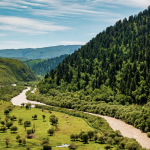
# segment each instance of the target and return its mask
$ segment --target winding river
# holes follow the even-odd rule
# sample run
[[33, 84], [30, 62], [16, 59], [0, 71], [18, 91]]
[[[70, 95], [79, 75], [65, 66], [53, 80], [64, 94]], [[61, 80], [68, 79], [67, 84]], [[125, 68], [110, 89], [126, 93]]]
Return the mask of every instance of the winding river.
[[[133, 138], [137, 140], [141, 145], [144, 148], [150, 149], [150, 138], [148, 138], [146, 133], [142, 133], [142, 131], [136, 128], [131, 125], [129, 125], [122, 121], [111, 117], [101, 115], [90, 113], [89, 114], [101, 117], [105, 119], [109, 124], [113, 130], [120, 130], [121, 134], [125, 137]], [[17, 96], [11, 99], [11, 101], [13, 104], [14, 105], [21, 106], [22, 103], [26, 103], [30, 102], [32, 105], [32, 107], [34, 107], [36, 103], [37, 104], [45, 105], [45, 104], [38, 102], [34, 101], [30, 101], [26, 99], [26, 97], [25, 93], [29, 90], [30, 90], [30, 87], [26, 88], [28, 89], [22, 90], [24, 91]], [[34, 93], [34, 92], [35, 91], [31, 92]]]

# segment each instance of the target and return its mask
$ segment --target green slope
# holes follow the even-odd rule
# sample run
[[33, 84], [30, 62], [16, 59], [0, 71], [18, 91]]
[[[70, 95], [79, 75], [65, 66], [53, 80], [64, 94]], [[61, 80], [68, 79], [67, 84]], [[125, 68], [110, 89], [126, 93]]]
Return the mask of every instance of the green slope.
[[38, 48], [33, 49], [33, 48], [17, 49], [12, 49], [0, 50], [0, 57], [5, 57], [14, 58], [14, 57], [20, 60], [24, 60], [25, 58], [28, 59], [44, 59], [58, 57], [65, 54], [71, 54], [76, 50], [82, 46], [80, 45], [69, 45], [65, 46], [62, 45], [58, 46], [54, 46], [50, 47]]
[[35, 74], [42, 76], [43, 76], [48, 73], [53, 69], [55, 69], [58, 65], [58, 64], [62, 62], [65, 57], [68, 56], [67, 54], [65, 55], [61, 55], [61, 56], [49, 59], [41, 59], [31, 60], [23, 62], [23, 63], [29, 67], [29, 68], [35, 72]]
[[13, 83], [20, 81], [33, 81], [37, 80], [37, 78], [33, 71], [31, 71], [28, 67], [18, 60], [12, 59], [0, 58], [0, 85], [3, 85]]
[[[150, 65], [150, 7], [134, 16], [130, 16], [129, 19], [124, 19], [119, 21], [113, 26], [109, 27], [104, 31], [100, 33], [83, 47], [64, 59], [62, 63], [58, 65], [56, 69], [51, 71], [38, 85], [38, 89], [35, 94], [28, 94], [28, 99], [42, 102], [51, 105], [77, 110], [95, 113], [98, 114], [111, 116], [121, 120], [139, 129], [143, 132], [147, 132], [148, 137], [150, 133]], [[119, 148], [124, 149], [124, 146]]]
[[130, 18], [117, 21], [115, 25], [109, 27], [104, 31], [100, 33], [94, 38], [84, 46], [83, 46], [77, 51], [76, 51], [71, 55], [65, 58], [65, 59], [56, 69], [51, 71], [50, 74], [45, 76], [45, 80], [42, 80], [39, 84], [39, 89], [41, 93], [49, 93], [52, 88], [57, 88], [57, 90], [59, 85], [59, 91], [63, 92], [70, 91], [77, 91], [82, 90], [84, 96], [89, 95], [89, 100], [94, 101], [102, 101], [121, 104], [143, 104], [147, 103], [150, 99], [149, 88], [150, 90], [150, 7], [137, 15], [128, 17]]

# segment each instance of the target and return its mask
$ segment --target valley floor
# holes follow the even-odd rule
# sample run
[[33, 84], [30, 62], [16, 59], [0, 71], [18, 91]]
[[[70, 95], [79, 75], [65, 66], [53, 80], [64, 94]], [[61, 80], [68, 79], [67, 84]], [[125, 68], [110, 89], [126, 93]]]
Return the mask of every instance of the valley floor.
[[[133, 138], [137, 140], [141, 145], [144, 148], [150, 149], [150, 138], [148, 138], [146, 133], [142, 133], [142, 131], [136, 128], [131, 125], [129, 125], [122, 121], [111, 117], [99, 115], [97, 114], [89, 113], [89, 114], [98, 116], [104, 118], [109, 124], [113, 130], [120, 130], [121, 134], [125, 137]], [[25, 90], [21, 93], [21, 94], [13, 98], [12, 97], [11, 103], [12, 101], [13, 105], [16, 105], [21, 106], [21, 103], [26, 103], [30, 102], [32, 105], [33, 108], [35, 104], [38, 104], [45, 105], [45, 104], [34, 101], [30, 101], [26, 99], [26, 97], [25, 93], [29, 90], [31, 89], [29, 88]]]

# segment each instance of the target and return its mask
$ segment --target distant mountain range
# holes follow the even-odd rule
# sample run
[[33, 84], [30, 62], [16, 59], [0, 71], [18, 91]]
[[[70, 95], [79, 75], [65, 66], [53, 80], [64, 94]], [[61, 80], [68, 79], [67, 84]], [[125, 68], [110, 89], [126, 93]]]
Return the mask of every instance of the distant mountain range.
[[77, 50], [82, 46], [80, 45], [69, 45], [65, 46], [61, 45], [59, 46], [54, 46], [50, 47], [38, 48], [32, 49], [34, 48], [18, 49], [10, 49], [0, 50], [0, 57], [4, 57], [9, 58], [18, 59], [22, 61], [25, 61], [27, 59], [46, 59], [51, 58], [58, 57], [65, 54], [71, 54], [76, 50]]

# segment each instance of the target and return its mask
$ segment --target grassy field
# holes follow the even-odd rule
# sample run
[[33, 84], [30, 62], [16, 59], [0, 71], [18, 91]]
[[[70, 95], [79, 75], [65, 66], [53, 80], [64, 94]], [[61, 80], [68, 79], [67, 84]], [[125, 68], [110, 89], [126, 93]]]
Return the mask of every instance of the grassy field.
[[[8, 149], [12, 150], [16, 149], [21, 150], [19, 149], [25, 150], [28, 145], [32, 150], [38, 150], [42, 149], [42, 147], [41, 143], [43, 139], [48, 137], [53, 150], [67, 150], [70, 148], [63, 148], [55, 147], [64, 144], [68, 144], [75, 143], [75, 145], [78, 145], [78, 150], [95, 150], [104, 149], [105, 144], [100, 144], [96, 143], [93, 141], [89, 141], [89, 143], [87, 144], [83, 144], [80, 140], [76, 141], [71, 141], [70, 139], [70, 135], [73, 134], [78, 134], [82, 131], [86, 131], [95, 130], [90, 127], [89, 127], [85, 121], [80, 118], [75, 117], [62, 113], [52, 111], [52, 114], [58, 117], [58, 127], [56, 131], [55, 130], [54, 135], [51, 136], [47, 134], [47, 130], [51, 127], [52, 127], [51, 123], [49, 122], [49, 118], [51, 114], [45, 110], [44, 111], [43, 113], [41, 109], [32, 108], [28, 110], [24, 109], [26, 108], [16, 107], [14, 105], [14, 109], [9, 113], [9, 117], [13, 115], [17, 117], [16, 121], [13, 121], [13, 125], [18, 127], [18, 131], [14, 133], [9, 129], [8, 128], [6, 132], [0, 132], [0, 149], [4, 149], [2, 150]], [[31, 126], [26, 128], [28, 129], [32, 129], [34, 125], [36, 130], [34, 134], [36, 138], [26, 140], [26, 145], [21, 144], [20, 146], [16, 140], [16, 136], [19, 134], [22, 138], [27, 134], [23, 125], [24, 121], [31, 121]], [[0, 101], [0, 115], [1, 121], [5, 120], [4, 109], [11, 104], [7, 102]], [[5, 137], [9, 137], [10, 141], [9, 148], [7, 148], [5, 143], [4, 140]], [[19, 117], [23, 119], [23, 123], [20, 125], [18, 122]], [[35, 114], [37, 114], [37, 120], [33, 120], [32, 117]], [[44, 123], [43, 120], [42, 115], [46, 116]], [[0, 124], [0, 127], [2, 127], [2, 124]]]

